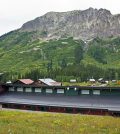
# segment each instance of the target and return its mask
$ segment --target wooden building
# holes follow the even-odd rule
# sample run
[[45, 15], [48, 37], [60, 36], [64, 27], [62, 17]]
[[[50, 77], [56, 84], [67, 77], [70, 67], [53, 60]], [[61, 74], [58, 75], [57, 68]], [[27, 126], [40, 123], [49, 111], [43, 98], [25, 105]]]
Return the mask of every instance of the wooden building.
[[22, 84], [24, 85], [16, 84], [5, 84], [4, 87], [8, 90], [5, 90], [4, 94], [0, 94], [0, 104], [2, 104], [2, 107], [9, 108], [13, 108], [31, 110], [43, 111], [58, 112], [76, 113], [87, 114], [109, 115], [120, 115], [120, 87], [91, 87], [71, 86], [44, 86], [30, 85]]

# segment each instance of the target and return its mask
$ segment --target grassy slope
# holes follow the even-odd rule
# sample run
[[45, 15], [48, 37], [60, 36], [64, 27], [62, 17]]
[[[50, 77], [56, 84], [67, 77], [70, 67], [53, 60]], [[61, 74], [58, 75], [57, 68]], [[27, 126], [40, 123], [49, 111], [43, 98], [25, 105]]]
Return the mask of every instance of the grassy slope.
[[90, 116], [66, 114], [62, 114], [46, 113], [32, 113], [12, 111], [0, 111], [0, 134], [119, 134], [120, 132], [120, 118], [116, 118], [105, 116]]
[[[45, 71], [47, 68], [47, 64], [52, 58], [53, 62], [53, 67], [59, 67], [59, 63], [62, 59], [66, 58], [67, 64], [75, 63], [74, 62], [74, 58], [75, 60], [74, 53], [75, 48], [79, 43], [79, 41], [76, 41], [71, 38], [56, 40], [52, 40], [44, 42], [42, 40], [38, 40], [35, 35], [36, 34], [35, 32], [29, 33], [20, 33], [16, 31], [14, 31], [2, 37], [0, 37], [0, 72], [9, 72], [13, 71], [16, 72], [20, 72], [23, 74], [31, 69], [39, 68], [41, 70]], [[88, 50], [97, 45], [103, 48], [106, 53], [104, 57], [108, 64], [99, 63], [99, 62], [92, 57], [87, 53], [85, 53], [83, 61], [84, 64], [91, 64], [103, 67], [103, 68], [114, 67], [112, 68], [119, 67], [120, 69], [120, 60], [119, 62], [120, 56], [120, 38], [109, 38], [105, 40], [102, 40], [99, 39], [92, 41], [88, 48]], [[92, 50], [96, 51], [96, 48]]]
[[[71, 38], [67, 39], [56, 40], [52, 41], [44, 42], [40, 40], [36, 40], [32, 41], [31, 39], [32, 34], [30, 35], [26, 33], [27, 34], [23, 35], [20, 33], [14, 33], [14, 32], [9, 35], [8, 35], [4, 38], [0, 39], [0, 72], [7, 71], [19, 71], [24, 73], [24, 72], [28, 71], [33, 68], [38, 68], [42, 70], [45, 70], [48, 62], [50, 62], [51, 58], [53, 61], [53, 65], [54, 67], [58, 67], [59, 65], [59, 61], [67, 57], [67, 62], [69, 63], [73, 62], [74, 58], [74, 49], [77, 44], [79, 44], [79, 42], [75, 41]], [[13, 38], [14, 36], [14, 40]]]
[[[110, 38], [102, 39], [97, 38], [92, 40], [89, 44], [88, 50], [86, 54], [85, 53], [84, 62], [83, 60], [84, 64], [93, 64], [99, 66], [97, 67], [110, 68], [120, 68], [120, 60], [119, 62], [120, 56], [120, 37], [115, 37], [117, 38], [111, 37]], [[91, 51], [91, 53], [93, 53], [97, 51], [97, 53], [99, 49], [101, 49], [104, 51], [100, 51], [98, 52], [102, 54], [101, 55], [102, 59], [106, 61], [107, 64], [103, 64], [103, 63], [96, 60], [92, 57], [91, 57], [89, 52]]]

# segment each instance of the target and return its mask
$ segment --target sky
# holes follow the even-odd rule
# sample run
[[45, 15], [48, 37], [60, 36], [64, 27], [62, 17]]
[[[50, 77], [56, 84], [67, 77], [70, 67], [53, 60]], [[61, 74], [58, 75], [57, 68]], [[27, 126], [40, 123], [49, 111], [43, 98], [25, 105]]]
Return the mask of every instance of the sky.
[[66, 11], [77, 10], [84, 10], [90, 7], [97, 8], [97, 9], [104, 8], [110, 10], [112, 14], [116, 14], [120, 13], [120, 0], [58, 0], [60, 1], [56, 0], [0, 0], [0, 35], [2, 35], [12, 30], [14, 30], [19, 28], [26, 22], [35, 19], [35, 18], [45, 14], [46, 13], [50, 11], [62, 12]]

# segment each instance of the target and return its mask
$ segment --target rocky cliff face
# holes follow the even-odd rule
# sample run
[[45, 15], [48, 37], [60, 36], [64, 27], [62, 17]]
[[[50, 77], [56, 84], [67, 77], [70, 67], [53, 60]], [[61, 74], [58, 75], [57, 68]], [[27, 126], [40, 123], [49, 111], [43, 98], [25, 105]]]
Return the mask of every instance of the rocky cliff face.
[[30, 32], [33, 31], [38, 31], [40, 38], [41, 36], [48, 39], [53, 38], [59, 38], [67, 36], [71, 36], [77, 39], [89, 40], [98, 36], [99, 37], [119, 36], [120, 36], [120, 14], [116, 15], [112, 15], [109, 11], [105, 9], [101, 9], [97, 10], [97, 9], [90, 8], [84, 11], [78, 10], [66, 12], [50, 12], [46, 14], [43, 16], [39, 17], [34, 20], [28, 22], [24, 24], [23, 25], [20, 30], [21, 32], [26, 31]]

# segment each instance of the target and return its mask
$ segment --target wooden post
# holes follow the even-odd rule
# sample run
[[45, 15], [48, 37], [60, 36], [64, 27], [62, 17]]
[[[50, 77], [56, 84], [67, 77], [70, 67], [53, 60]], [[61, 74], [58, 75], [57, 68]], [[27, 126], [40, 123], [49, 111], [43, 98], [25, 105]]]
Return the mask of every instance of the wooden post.
[[0, 110], [2, 110], [2, 104], [0, 104]]

